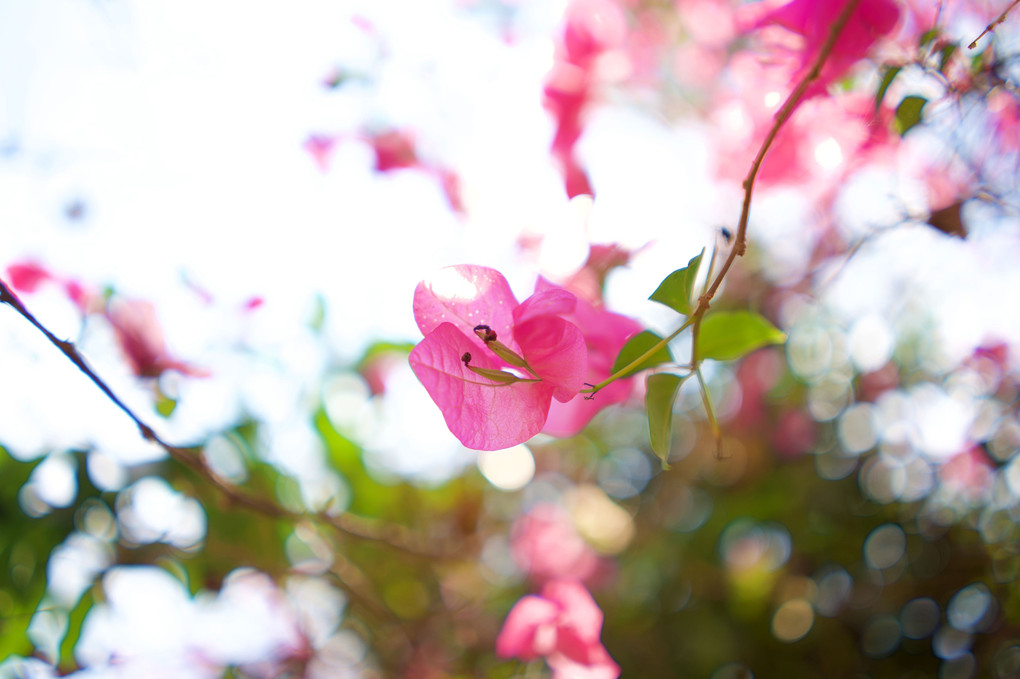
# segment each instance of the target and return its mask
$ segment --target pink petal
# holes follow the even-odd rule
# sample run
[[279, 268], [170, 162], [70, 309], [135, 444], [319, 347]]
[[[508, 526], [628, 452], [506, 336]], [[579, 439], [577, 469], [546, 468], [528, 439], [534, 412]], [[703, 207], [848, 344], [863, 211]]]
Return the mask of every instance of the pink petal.
[[541, 591], [541, 596], [559, 606], [561, 612], [557, 622], [560, 628], [573, 630], [577, 638], [586, 644], [598, 644], [603, 621], [603, 614], [589, 592], [580, 582], [573, 580], [561, 580], [548, 582]]
[[587, 664], [579, 663], [561, 654], [555, 654], [548, 657], [547, 661], [553, 672], [553, 679], [617, 679], [620, 673], [620, 669], [601, 645], [597, 648], [601, 651], [600, 655], [605, 657]]
[[29, 261], [12, 264], [7, 267], [7, 276], [12, 287], [19, 292], [32, 293], [36, 291], [40, 284], [55, 277], [39, 263]]
[[517, 325], [543, 316], [562, 316], [573, 312], [577, 304], [577, 297], [563, 288], [551, 287], [537, 292], [522, 303], [513, 311], [513, 320]]
[[559, 317], [540, 317], [517, 325], [514, 334], [525, 358], [545, 384], [554, 388], [553, 395], [558, 401], [568, 401], [580, 392], [587, 370], [587, 351], [583, 337], [577, 327]]
[[162, 330], [153, 304], [144, 300], [117, 300], [108, 308], [107, 317], [113, 327], [121, 347], [137, 375], [149, 377], [159, 376], [172, 360], [166, 354], [166, 348]]
[[514, 560], [532, 579], [540, 582], [568, 577], [583, 580], [591, 576], [600, 565], [597, 555], [574, 528], [566, 511], [554, 504], [544, 503], [535, 506], [529, 513], [515, 520], [511, 536], [511, 550]]
[[[575, 310], [567, 319], [578, 327], [584, 336], [588, 353], [588, 368], [585, 381], [591, 384], [597, 384], [610, 376], [612, 367], [620, 350], [631, 337], [641, 331], [642, 326], [634, 319], [598, 308], [579, 298]], [[626, 378], [612, 383], [598, 392], [593, 399], [576, 397], [566, 403], [554, 402], [543, 431], [554, 436], [572, 436], [580, 432], [597, 413], [607, 406], [625, 401], [633, 392], [633, 378]]]
[[510, 611], [496, 640], [496, 654], [503, 658], [515, 657], [524, 660], [531, 660], [539, 656], [542, 649], [535, 649], [535, 636], [540, 626], [554, 623], [559, 611], [556, 605], [538, 596], [528, 595], [519, 600]]
[[413, 371], [439, 407], [450, 430], [466, 447], [478, 450], [496, 450], [510, 447], [526, 441], [539, 432], [547, 417], [553, 387], [543, 382], [521, 382], [509, 385], [492, 385], [484, 378], [470, 371], [462, 361], [463, 353], [472, 353], [471, 365], [483, 368], [501, 368], [479, 341], [468, 337], [452, 323], [442, 323], [425, 337], [411, 352], [409, 361]]
[[[472, 265], [459, 265], [442, 269], [430, 278], [419, 283], [414, 293], [414, 313], [416, 321], [423, 335], [427, 335], [444, 322], [453, 323], [469, 337], [473, 337], [473, 328], [479, 325], [487, 325], [497, 333], [497, 339], [514, 350], [518, 349], [513, 339], [513, 312], [518, 304], [505, 278], [497, 271], [490, 268]], [[480, 340], [476, 346], [481, 347]]]

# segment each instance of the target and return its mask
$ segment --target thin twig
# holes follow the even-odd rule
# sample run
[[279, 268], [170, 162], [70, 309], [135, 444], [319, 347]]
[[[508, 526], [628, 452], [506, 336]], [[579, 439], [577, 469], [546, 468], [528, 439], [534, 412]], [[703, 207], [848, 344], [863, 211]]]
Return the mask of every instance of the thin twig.
[[589, 390], [585, 390], [581, 393], [594, 394], [609, 384], [627, 374], [664, 347], [684, 330], [697, 322], [707, 311], [713, 298], [737, 256], [742, 256], [746, 249], [746, 234], [754, 181], [765, 157], [780, 130], [792, 115], [812, 82], [818, 78], [822, 66], [830, 54], [851, 15], [861, 0], [850, 0], [830, 28], [829, 36], [823, 44], [810, 69], [798, 83], [776, 115], [772, 126], [763, 142], [743, 184], [745, 192], [741, 214], [734, 244], [710, 287], [699, 298], [697, 307], [678, 329], [658, 342], [637, 358]]
[[800, 103], [809, 87], [819, 76], [823, 65], [860, 0], [850, 0], [830, 28], [829, 35], [820, 50], [811, 68], [799, 82], [775, 116], [773, 124], [761, 146], [748, 174], [743, 183], [745, 193], [734, 245], [708, 291], [700, 297], [695, 316], [704, 314], [736, 257], [743, 255], [746, 249], [746, 234], [754, 182], [766, 155], [778, 134]]
[[968, 49], [975, 49], [979, 40], [987, 34], [993, 32], [996, 26], [1004, 22], [1008, 13], [1015, 7], [1020, 4], [1020, 0], [1013, 0], [1013, 2], [994, 20], [983, 30], [981, 34], [968, 45]]
[[201, 477], [233, 503], [273, 518], [295, 521], [308, 519], [329, 525], [343, 535], [363, 540], [381, 542], [404, 553], [431, 559], [442, 558], [442, 554], [416, 543], [406, 528], [350, 515], [331, 516], [325, 513], [301, 513], [288, 510], [269, 500], [252, 494], [227, 483], [213, 472], [206, 463], [194, 450], [172, 445], [163, 439], [123, 401], [117, 396], [107, 384], [91, 367], [72, 342], [59, 339], [32, 314], [4, 281], [0, 279], [0, 302], [11, 307], [34, 326], [80, 370], [121, 410], [134, 422], [143, 438], [161, 447], [172, 459]]

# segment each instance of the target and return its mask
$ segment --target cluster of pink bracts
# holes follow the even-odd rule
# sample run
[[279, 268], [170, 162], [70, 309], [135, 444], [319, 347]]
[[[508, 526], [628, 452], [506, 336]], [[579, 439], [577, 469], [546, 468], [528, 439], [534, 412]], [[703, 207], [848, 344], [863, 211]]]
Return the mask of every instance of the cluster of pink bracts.
[[443, 414], [450, 431], [469, 449], [498, 450], [522, 443], [541, 431], [558, 436], [570, 436], [580, 431], [601, 408], [625, 400], [631, 393], [630, 380], [619, 380], [603, 388], [593, 400], [579, 394], [586, 384], [595, 384], [608, 377], [617, 354], [629, 338], [642, 329], [635, 320], [599, 308], [563, 288], [540, 279], [532, 296], [518, 304], [504, 276], [492, 269], [468, 264], [441, 269], [434, 277], [419, 284], [414, 293], [414, 315], [424, 338], [409, 355], [411, 367]]
[[546, 583], [539, 595], [528, 595], [519, 600], [511, 610], [497, 639], [495, 652], [502, 657], [514, 657], [526, 661], [544, 657], [556, 679], [616, 679], [621, 671], [600, 641], [603, 613], [582, 583], [571, 580], [557, 580]]

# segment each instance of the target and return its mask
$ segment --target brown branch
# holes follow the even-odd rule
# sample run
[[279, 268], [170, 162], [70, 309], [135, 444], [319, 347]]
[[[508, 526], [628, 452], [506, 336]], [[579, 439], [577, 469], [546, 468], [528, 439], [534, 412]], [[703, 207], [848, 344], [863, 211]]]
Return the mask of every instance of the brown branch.
[[1004, 22], [1009, 12], [1020, 3], [1020, 0], [1014, 0], [996, 19], [989, 23], [987, 27], [983, 30], [981, 34], [968, 45], [968, 49], [975, 49], [979, 40], [987, 34], [993, 32], [996, 26]]
[[761, 146], [747, 176], [743, 181], [744, 197], [734, 245], [708, 290], [699, 299], [698, 306], [693, 315], [700, 316], [704, 314], [736, 257], [743, 255], [746, 249], [746, 234], [754, 183], [763, 161], [778, 134], [800, 103], [809, 87], [819, 76], [824, 63], [831, 53], [834, 46], [850, 17], [861, 0], [849, 0], [830, 28], [829, 35], [823, 44], [810, 69], [798, 83], [776, 115], [773, 124]]
[[134, 422], [143, 438], [158, 445], [176, 462], [193, 472], [214, 487], [230, 502], [270, 517], [292, 521], [309, 520], [329, 525], [343, 535], [362, 540], [379, 542], [407, 554], [431, 559], [444, 558], [444, 555], [418, 543], [407, 528], [350, 515], [333, 516], [325, 513], [302, 513], [288, 510], [269, 500], [252, 494], [228, 483], [215, 474], [195, 451], [173, 445], [163, 439], [127, 405], [123, 402], [91, 367], [72, 342], [59, 339], [32, 314], [4, 281], [0, 279], [0, 302], [11, 307], [34, 326], [80, 370], [121, 410]]

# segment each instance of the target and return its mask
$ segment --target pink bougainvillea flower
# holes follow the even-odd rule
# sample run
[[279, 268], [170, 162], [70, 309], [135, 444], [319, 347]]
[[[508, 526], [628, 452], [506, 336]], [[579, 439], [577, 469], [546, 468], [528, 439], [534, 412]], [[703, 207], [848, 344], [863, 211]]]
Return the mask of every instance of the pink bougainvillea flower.
[[416, 144], [413, 136], [410, 132], [402, 130], [389, 130], [369, 135], [367, 139], [374, 151], [376, 159], [375, 164], [376, 171], [383, 173], [398, 169], [418, 167], [420, 163], [416, 150]]
[[[844, 176], [865, 162], [891, 162], [899, 137], [890, 135], [893, 110], [884, 104], [876, 112], [874, 98], [857, 93], [841, 93], [803, 101], [776, 138], [762, 164], [757, 179], [764, 185], [796, 183], [809, 193], [824, 193]], [[787, 96], [793, 66], [788, 63], [766, 63], [744, 54], [734, 56], [728, 70], [736, 87], [717, 99], [710, 117], [716, 171], [721, 177], [741, 181], [774, 123], [776, 113]]]
[[950, 488], [963, 497], [976, 503], [978, 499], [990, 491], [995, 479], [993, 463], [978, 445], [972, 445], [967, 449], [955, 455], [940, 467], [939, 474], [943, 486]]
[[543, 502], [515, 521], [511, 533], [511, 552], [514, 559], [533, 581], [541, 583], [548, 581], [568, 578], [584, 581], [595, 574], [601, 564], [600, 558], [575, 529], [567, 512], [557, 505]]
[[[799, 68], [793, 80], [798, 79], [809, 69], [829, 35], [830, 29], [846, 5], [846, 0], [800, 0], [778, 1], [766, 0], [744, 6], [738, 14], [738, 20], [746, 30], [756, 30], [773, 26], [781, 28], [799, 37]], [[869, 50], [878, 39], [892, 31], [900, 18], [900, 7], [894, 0], [861, 0], [843, 29], [823, 67], [817, 84], [810, 90], [810, 94], [822, 93], [828, 84], [838, 79], [860, 60], [866, 57]]]
[[994, 138], [1008, 150], [1013, 151], [1020, 150], [1020, 102], [1016, 94], [998, 86], [986, 97], [988, 112], [991, 117], [993, 130], [995, 131]]
[[546, 659], [556, 679], [617, 679], [620, 670], [600, 641], [603, 614], [585, 587], [576, 581], [560, 580], [547, 583], [539, 595], [529, 595], [522, 598], [511, 610], [496, 641], [496, 653], [502, 657], [514, 657], [527, 661], [542, 657]]
[[373, 170], [378, 173], [385, 174], [402, 170], [420, 171], [432, 177], [441, 187], [452, 210], [458, 213], [465, 213], [458, 173], [449, 168], [434, 162], [430, 162], [420, 157], [413, 132], [401, 129], [385, 129], [380, 131], [367, 130], [356, 133], [342, 133], [333, 135], [313, 134], [304, 142], [304, 148], [311, 156], [321, 171], [328, 171], [334, 154], [340, 142], [355, 140], [362, 141], [370, 147], [374, 157]]
[[568, 197], [592, 193], [588, 177], [575, 155], [575, 146], [583, 131], [583, 116], [601, 79], [597, 73], [597, 61], [602, 54], [621, 45], [626, 37], [626, 20], [620, 8], [610, 0], [574, 0], [567, 9], [563, 34], [556, 53], [556, 60], [544, 87], [544, 104], [555, 119], [555, 130], [550, 152], [563, 174]]
[[522, 303], [517, 302], [504, 277], [493, 269], [469, 264], [441, 269], [436, 276], [417, 285], [414, 297], [414, 314], [424, 338], [409, 355], [411, 367], [441, 411], [451, 432], [467, 447], [480, 450], [492, 450], [510, 447], [528, 440], [543, 428], [552, 401], [567, 402], [579, 393], [587, 372], [587, 351], [581, 331], [564, 317], [574, 311], [578, 298], [559, 288], [538, 291]]
[[6, 270], [7, 278], [13, 288], [18, 292], [29, 294], [36, 292], [44, 283], [51, 283], [62, 287], [64, 292], [83, 314], [92, 311], [97, 307], [101, 307], [103, 303], [99, 294], [86, 288], [83, 284], [74, 279], [55, 274], [38, 262], [27, 260], [9, 265]]
[[[599, 308], [579, 297], [573, 311], [565, 315], [566, 319], [578, 327], [584, 338], [588, 354], [588, 369], [584, 381], [590, 384], [598, 384], [610, 376], [617, 356], [628, 340], [642, 330], [641, 324], [631, 318]], [[591, 398], [576, 398], [569, 401], [552, 403], [543, 432], [560, 437], [573, 436], [582, 430], [598, 412], [608, 406], [625, 401], [633, 392], [633, 378], [626, 378], [614, 381], [600, 390]], [[539, 291], [560, 289], [541, 278], [535, 290]]]
[[334, 150], [338, 140], [336, 137], [320, 134], [313, 134], [308, 137], [303, 145], [305, 150], [310, 154], [318, 167], [323, 172], [328, 171]]
[[43, 282], [49, 281], [55, 278], [45, 267], [34, 261], [13, 263], [7, 267], [7, 277], [12, 287], [19, 292], [32, 293], [36, 291]]
[[108, 307], [105, 314], [115, 333], [118, 342], [134, 373], [140, 377], [158, 377], [167, 370], [173, 370], [185, 375], [200, 377], [209, 375], [207, 371], [183, 362], [169, 355], [155, 308], [150, 302], [142, 300], [114, 300]]

